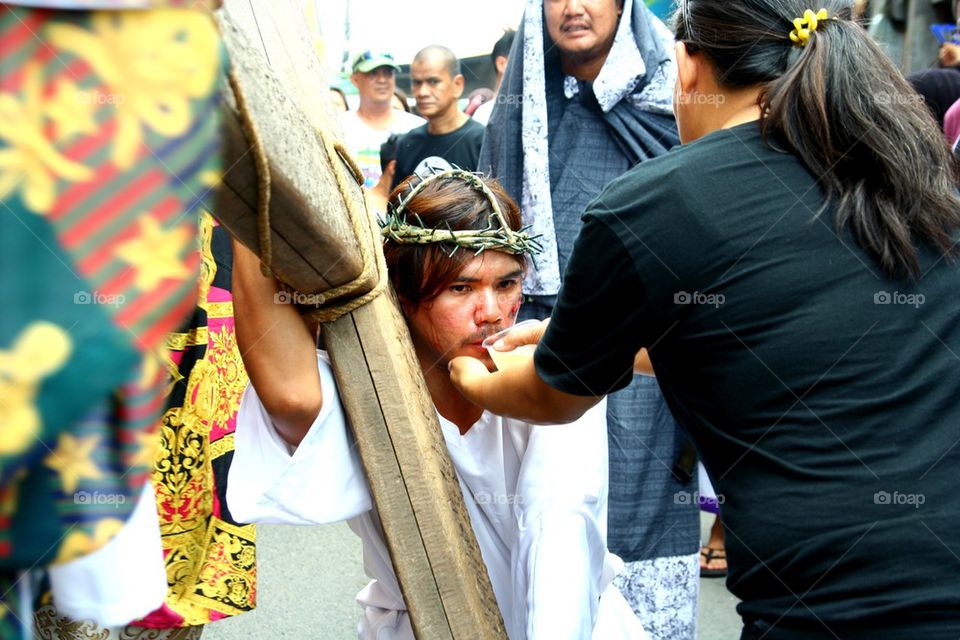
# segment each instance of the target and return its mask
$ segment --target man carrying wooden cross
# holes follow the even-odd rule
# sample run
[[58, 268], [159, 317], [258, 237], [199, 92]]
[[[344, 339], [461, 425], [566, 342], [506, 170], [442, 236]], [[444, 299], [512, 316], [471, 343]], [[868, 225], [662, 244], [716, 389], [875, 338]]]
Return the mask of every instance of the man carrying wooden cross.
[[[510, 638], [646, 638], [641, 625], [611, 581], [623, 564], [606, 550], [607, 455], [603, 406], [568, 426], [542, 428], [498, 417], [469, 403], [451, 386], [447, 366], [454, 357], [470, 354], [494, 366], [481, 343], [486, 337], [513, 325], [520, 307], [522, 282], [529, 256], [537, 250], [537, 241], [522, 230], [518, 208], [497, 183], [460, 170], [428, 170], [426, 176], [413, 176], [392, 193], [383, 232], [389, 274], [400, 301], [459, 481], [470, 518]], [[238, 338], [252, 385], [245, 394], [237, 420], [236, 447], [226, 498], [236, 519], [266, 523], [317, 524], [346, 519], [363, 541], [364, 565], [372, 580], [356, 597], [364, 610], [358, 628], [360, 638], [414, 638], [409, 616], [346, 422], [326, 354], [315, 349], [315, 334], [291, 305], [276, 303], [286, 298], [274, 280], [262, 276], [255, 254], [235, 243], [234, 287]]]

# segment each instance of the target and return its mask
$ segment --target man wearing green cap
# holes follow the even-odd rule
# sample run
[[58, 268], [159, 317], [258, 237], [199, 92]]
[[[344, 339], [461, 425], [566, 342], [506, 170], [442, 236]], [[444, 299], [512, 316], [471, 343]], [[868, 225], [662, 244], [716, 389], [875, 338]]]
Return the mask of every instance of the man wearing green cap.
[[352, 66], [351, 80], [358, 90], [360, 98], [359, 110], [343, 112], [340, 116], [347, 146], [357, 161], [364, 175], [366, 188], [372, 188], [380, 179], [381, 169], [379, 154], [381, 146], [391, 134], [402, 134], [424, 123], [423, 119], [391, 107], [395, 86], [395, 75], [399, 68], [390, 54], [365, 51], [356, 57]]

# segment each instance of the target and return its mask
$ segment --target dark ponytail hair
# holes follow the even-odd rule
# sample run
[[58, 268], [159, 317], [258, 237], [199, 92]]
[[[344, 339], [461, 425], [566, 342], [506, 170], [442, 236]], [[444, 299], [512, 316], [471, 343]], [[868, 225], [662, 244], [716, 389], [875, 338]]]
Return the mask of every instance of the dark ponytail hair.
[[[857, 242], [876, 259], [887, 276], [916, 278], [921, 272], [915, 243], [926, 243], [951, 259], [955, 254], [956, 233], [960, 226], [960, 164], [951, 153], [943, 135], [922, 102], [882, 50], [853, 19], [853, 2], [834, 0], [681, 0], [674, 22], [677, 39], [686, 43], [691, 52], [702, 52], [715, 64], [719, 84], [735, 89], [761, 85], [762, 130], [769, 141], [772, 136], [796, 153], [822, 184], [830, 204], [835, 204], [837, 229], [849, 224]], [[826, 7], [831, 19], [820, 23], [805, 46], [797, 46], [790, 38], [794, 19]]]

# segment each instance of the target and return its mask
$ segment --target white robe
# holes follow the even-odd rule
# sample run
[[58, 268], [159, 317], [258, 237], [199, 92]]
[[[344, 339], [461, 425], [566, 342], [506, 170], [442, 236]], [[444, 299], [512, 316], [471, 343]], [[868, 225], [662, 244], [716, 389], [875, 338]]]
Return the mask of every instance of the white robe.
[[[510, 638], [514, 640], [545, 638], [646, 639], [642, 626], [611, 581], [623, 563], [606, 549], [607, 457], [605, 403], [601, 404], [571, 425], [539, 427], [485, 413], [464, 436], [455, 425], [440, 416], [440, 422], [478, 543]], [[346, 425], [346, 420], [325, 353], [317, 352], [323, 395], [323, 409], [298, 448], [292, 452], [278, 434], [252, 386], [247, 387], [238, 414], [234, 456], [228, 478], [227, 499], [232, 516], [239, 522], [317, 524], [349, 519], [349, 526], [362, 539], [365, 572], [373, 579], [356, 597], [364, 611], [358, 627], [359, 639], [412, 640], [414, 636], [360, 462]]]
[[[65, 563], [48, 566], [53, 603], [59, 613], [73, 620], [91, 620], [102, 627], [120, 627], [149, 614], [163, 604], [167, 594], [167, 580], [155, 494], [152, 483], [147, 481], [138, 499], [137, 504], [121, 529], [110, 541], [92, 553]], [[96, 494], [88, 494], [86, 498], [96, 500]]]

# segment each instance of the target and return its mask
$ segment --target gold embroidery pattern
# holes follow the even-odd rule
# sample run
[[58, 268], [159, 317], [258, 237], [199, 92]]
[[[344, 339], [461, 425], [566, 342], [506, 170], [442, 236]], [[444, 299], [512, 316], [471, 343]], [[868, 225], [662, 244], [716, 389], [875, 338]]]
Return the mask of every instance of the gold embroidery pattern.
[[[16, 190], [20, 190], [25, 205], [34, 212], [45, 215], [56, 201], [57, 178], [78, 182], [90, 180], [95, 175], [91, 168], [71, 160], [61, 153], [47, 137], [44, 130], [46, 119], [52, 119], [57, 130], [69, 134], [88, 130], [90, 114], [75, 106], [84, 103], [78, 97], [76, 85], [60, 85], [57, 96], [50, 101], [43, 97], [42, 65], [34, 60], [25, 65], [21, 95], [0, 92], [0, 140], [9, 146], [0, 150], [0, 199], [6, 199]], [[63, 113], [64, 92], [73, 91], [72, 102], [74, 108], [69, 115]]]
[[35, 400], [42, 380], [63, 367], [69, 358], [73, 348], [69, 334], [57, 325], [42, 321], [33, 323], [20, 333], [9, 350], [0, 349], [0, 426], [0, 455], [11, 455], [24, 452], [41, 431], [41, 417], [36, 407]]
[[[231, 615], [251, 610], [255, 603], [255, 530], [253, 526], [236, 527], [213, 515], [215, 484], [211, 462], [234, 448], [232, 432], [210, 443], [210, 437], [230, 430], [248, 380], [237, 345], [231, 322], [171, 335], [166, 346], [175, 351], [206, 344], [204, 356], [195, 362], [187, 380], [183, 406], [169, 409], [162, 421], [163, 449], [157, 459], [154, 472], [169, 588], [167, 606], [184, 618], [184, 624], [197, 625], [209, 622], [211, 611]], [[232, 317], [232, 302], [208, 303], [207, 297], [216, 275], [216, 265], [210, 250], [213, 226], [212, 219], [203, 214], [200, 237], [202, 261], [198, 307], [206, 309], [208, 321]]]
[[236, 527], [215, 517], [211, 517], [209, 526], [198, 539], [195, 531], [168, 538], [163, 542], [172, 549], [166, 559], [167, 571], [171, 586], [167, 601], [168, 606], [182, 616], [187, 624], [202, 624], [209, 621], [209, 614], [211, 610], [227, 615], [233, 615], [254, 609], [255, 603], [256, 567], [255, 552], [255, 530], [253, 526]]
[[199, 640], [203, 631], [203, 627], [192, 627], [169, 629], [157, 629], [129, 626], [118, 629], [109, 629], [100, 627], [90, 621], [78, 622], [59, 614], [52, 604], [45, 604], [36, 611], [34, 618], [36, 637], [40, 640]]
[[215, 518], [211, 521], [206, 542], [207, 553], [206, 561], [198, 567], [198, 572], [192, 583], [196, 585], [195, 590], [186, 599], [226, 614], [235, 614], [250, 610], [255, 606], [256, 586], [255, 534], [253, 527], [237, 527]]
[[208, 344], [208, 327], [196, 327], [185, 333], [172, 333], [168, 335], [166, 345], [169, 350], [174, 351], [182, 351], [189, 347]]
[[209, 362], [214, 371], [203, 379], [197, 382], [195, 406], [197, 413], [202, 419], [209, 420], [211, 427], [227, 429], [228, 423], [238, 412], [243, 393], [249, 380], [241, 358], [234, 331], [227, 327], [222, 327], [220, 331], [210, 333], [210, 341], [207, 352]]
[[202, 626], [189, 627], [172, 629], [157, 629], [128, 626], [122, 629], [117, 636], [117, 640], [198, 640], [202, 637], [203, 630]]
[[161, 430], [162, 439], [161, 450], [156, 462], [153, 476], [161, 519], [162, 532], [166, 535], [195, 530], [203, 525], [207, 514], [213, 511], [213, 482], [212, 471], [206, 459], [205, 432], [202, 425], [195, 419], [182, 419], [189, 416], [180, 408], [174, 408], [167, 411], [162, 419]]
[[158, 9], [153, 11], [96, 12], [91, 21], [91, 30], [67, 24], [52, 25], [45, 30], [46, 40], [55, 47], [85, 60], [108, 87], [108, 96], [116, 106], [117, 128], [112, 156], [113, 161], [121, 170], [131, 167], [140, 151], [144, 127], [170, 139], [186, 133], [191, 121], [190, 99], [209, 95], [218, 70], [205, 62], [217, 58], [217, 32], [212, 26], [210, 17], [198, 12], [173, 9]]
[[232, 302], [221, 302], [217, 303], [207, 303], [206, 307], [207, 309], [208, 317], [219, 318], [231, 317], [233, 313], [233, 307]]
[[[206, 310], [209, 293], [217, 271], [216, 262], [211, 251], [214, 220], [211, 214], [205, 210], [200, 212], [197, 237], [201, 256], [200, 275], [198, 281], [198, 307]], [[203, 342], [197, 342], [193, 344], [205, 344], [207, 340]], [[206, 178], [201, 179], [206, 182]], [[206, 326], [201, 329], [206, 330]]]
[[109, 640], [110, 633], [108, 629], [99, 628], [96, 624], [90, 622], [70, 620], [60, 615], [53, 606], [48, 604], [39, 608], [34, 615], [35, 630], [38, 638], [42, 640]]
[[209, 621], [209, 610], [233, 614], [252, 609], [255, 595], [254, 527], [233, 527], [218, 518], [209, 516], [213, 510], [214, 483], [211, 462], [225, 452], [232, 439], [228, 436], [209, 444], [211, 428], [226, 429], [230, 420], [236, 415], [247, 379], [233, 331], [227, 326], [219, 331], [209, 332], [210, 339], [205, 358], [196, 362], [190, 375], [183, 407], [171, 409], [164, 416], [162, 428], [164, 449], [158, 459], [154, 475], [165, 548], [170, 552], [167, 557], [168, 582], [172, 587], [166, 603], [184, 618], [187, 624], [200, 624]]
[[219, 439], [209, 444], [209, 457], [211, 461], [217, 459], [227, 453], [234, 451], [235, 447], [234, 433], [230, 433]]
[[209, 621], [208, 607], [195, 606], [183, 598], [194, 589], [194, 581], [197, 571], [196, 567], [201, 564], [206, 554], [206, 550], [203, 545], [204, 539], [204, 530], [194, 530], [189, 532], [163, 536], [163, 545], [166, 553], [165, 562], [169, 588], [166, 600], [168, 606], [183, 617], [186, 624], [202, 624]]

